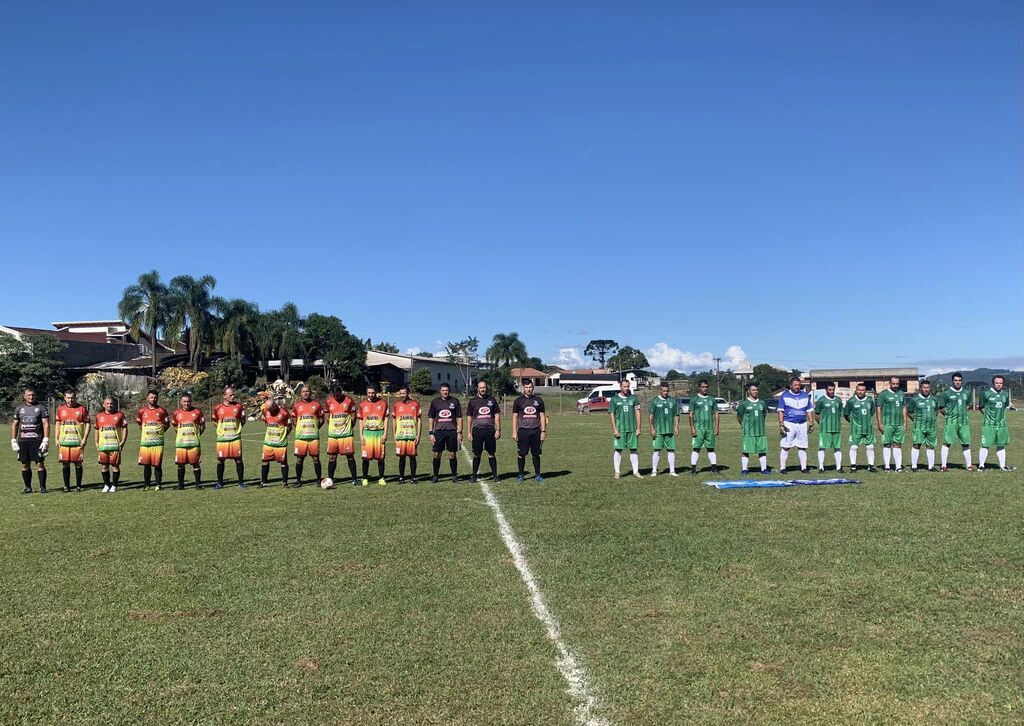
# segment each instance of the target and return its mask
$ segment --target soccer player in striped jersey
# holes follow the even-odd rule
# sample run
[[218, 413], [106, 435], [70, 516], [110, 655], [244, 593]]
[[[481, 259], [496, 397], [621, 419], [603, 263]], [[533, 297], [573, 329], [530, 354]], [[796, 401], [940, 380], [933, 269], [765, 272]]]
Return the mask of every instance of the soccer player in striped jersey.
[[938, 400], [931, 395], [931, 382], [926, 380], [920, 383], [919, 392], [910, 398], [907, 404], [908, 417], [912, 420], [912, 431], [911, 472], [917, 472], [920, 453], [920, 449], [923, 444], [926, 448], [927, 470], [934, 471], [936, 438], [937, 438], [936, 427], [938, 407]]
[[421, 424], [421, 411], [420, 404], [409, 396], [409, 385], [402, 385], [399, 390], [399, 397], [392, 409], [396, 450], [399, 461], [399, 476], [398, 483], [406, 483], [406, 466], [408, 461], [410, 472], [409, 482], [416, 483], [417, 467], [417, 448], [420, 440]]
[[[876, 403], [876, 421], [878, 431], [882, 434], [883, 458], [884, 472], [902, 472], [902, 446], [904, 442], [907, 423], [906, 398], [905, 394], [900, 388], [900, 377], [891, 376], [888, 387], [878, 395]], [[890, 469], [890, 461], [892, 461], [894, 469]]]
[[137, 411], [136, 422], [140, 429], [139, 465], [143, 466], [144, 489], [148, 489], [155, 477], [155, 490], [160, 491], [162, 484], [162, 460], [166, 432], [169, 427], [169, 414], [158, 402], [159, 392], [155, 389], [150, 389], [147, 395], [147, 403]]
[[116, 410], [114, 400], [107, 396], [103, 401], [103, 410], [96, 415], [94, 423], [95, 442], [103, 483], [102, 493], [114, 493], [119, 482], [122, 452], [127, 438], [128, 425], [123, 412]]
[[941, 451], [941, 471], [946, 472], [950, 445], [957, 443], [961, 444], [964, 464], [967, 471], [974, 471], [970, 447], [971, 436], [969, 414], [972, 396], [971, 391], [963, 387], [963, 375], [958, 372], [951, 376], [952, 386], [944, 391], [938, 399], [938, 406], [944, 417], [943, 445]]
[[759, 390], [757, 384], [751, 383], [747, 385], [747, 397], [737, 406], [737, 418], [741, 425], [742, 433], [741, 456], [741, 472], [744, 476], [749, 474], [749, 459], [751, 454], [758, 454], [761, 474], [769, 473], [767, 461], [767, 439], [765, 431], [765, 422], [767, 411], [767, 404], [759, 398]]
[[620, 382], [620, 391], [609, 400], [609, 410], [613, 434], [613, 456], [614, 478], [620, 479], [621, 458], [623, 449], [628, 449], [633, 476], [639, 478], [638, 435], [642, 432], [640, 406], [638, 399], [632, 392], [629, 380], [623, 378]]
[[1003, 471], [1016, 471], [1015, 467], [1007, 466], [1005, 448], [1009, 441], [1009, 431], [1006, 419], [1006, 411], [1010, 405], [1009, 392], [1004, 389], [1005, 381], [1003, 376], [997, 375], [992, 378], [992, 387], [981, 395], [979, 404], [983, 414], [981, 445], [979, 453], [979, 469], [984, 471], [990, 445], [995, 446], [999, 469]]
[[75, 391], [71, 389], [64, 394], [64, 403], [58, 407], [56, 414], [58, 458], [62, 466], [63, 492], [71, 492], [70, 471], [72, 464], [75, 469], [76, 491], [82, 491], [83, 466], [84, 451], [91, 428], [91, 421], [86, 407], [77, 400]]
[[679, 431], [679, 408], [677, 399], [669, 395], [670, 386], [666, 381], [660, 384], [660, 394], [649, 402], [648, 409], [652, 441], [652, 467], [650, 477], [656, 477], [658, 469], [660, 454], [663, 449], [667, 451], [668, 471], [669, 476], [678, 476], [675, 470], [675, 453], [676, 441]]
[[818, 447], [818, 472], [824, 472], [826, 452], [829, 448], [833, 451], [836, 471], [842, 472], [841, 422], [843, 417], [844, 407], [842, 400], [835, 395], [836, 384], [830, 381], [825, 388], [825, 395], [819, 398], [814, 404], [814, 416], [818, 423], [819, 432]]
[[354, 486], [359, 484], [354, 456], [354, 437], [356, 406], [352, 399], [343, 393], [340, 387], [335, 386], [326, 401], [327, 423], [328, 478], [334, 480], [339, 454], [346, 457], [351, 480]]
[[865, 383], [858, 383], [854, 395], [846, 403], [843, 416], [851, 425], [850, 438], [850, 459], [851, 471], [856, 471], [858, 450], [860, 446], [864, 446], [868, 465], [868, 471], [873, 473], [877, 472], [875, 465], [875, 434], [874, 425], [876, 405], [874, 399], [867, 396]]
[[386, 486], [385, 471], [385, 450], [387, 434], [388, 402], [380, 398], [377, 386], [371, 383], [367, 388], [367, 398], [360, 402], [358, 409], [358, 416], [362, 463], [362, 486], [369, 485], [369, 468], [371, 459], [377, 461], [378, 475], [378, 485]]
[[701, 448], [705, 449], [713, 473], [718, 474], [716, 447], [716, 438], [720, 430], [720, 418], [715, 399], [709, 395], [709, 382], [705, 379], [701, 379], [698, 384], [698, 395], [691, 398], [689, 414], [691, 437], [691, 474], [697, 474], [697, 466]]
[[177, 468], [177, 490], [184, 489], [185, 474], [186, 466], [191, 466], [196, 489], [202, 489], [201, 474], [201, 436], [205, 431], [205, 418], [202, 410], [192, 405], [192, 396], [186, 393], [180, 397], [178, 409], [173, 412], [170, 421], [175, 430], [175, 461]]
[[228, 458], [234, 460], [239, 488], [245, 490], [241, 433], [245, 424], [244, 407], [234, 401], [234, 389], [229, 386], [224, 389], [222, 401], [214, 407], [212, 418], [216, 425], [216, 452], [217, 456], [215, 489], [221, 489], [224, 481], [225, 462]]
[[300, 389], [300, 400], [295, 403], [291, 412], [293, 426], [295, 433], [294, 449], [296, 458], [296, 486], [301, 488], [304, 462], [307, 455], [313, 459], [315, 478], [318, 483], [322, 478], [322, 469], [320, 457], [320, 439], [319, 432], [324, 420], [324, 411], [319, 401], [313, 399], [312, 390], [308, 385], [302, 385]]

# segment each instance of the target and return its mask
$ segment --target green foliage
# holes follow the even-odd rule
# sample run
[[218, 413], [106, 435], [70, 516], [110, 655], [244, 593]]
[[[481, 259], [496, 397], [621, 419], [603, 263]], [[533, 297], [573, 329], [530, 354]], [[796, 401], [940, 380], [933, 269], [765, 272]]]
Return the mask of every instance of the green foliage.
[[243, 386], [245, 379], [244, 373], [239, 362], [234, 358], [225, 358], [214, 365], [209, 372], [209, 379], [214, 393], [221, 391], [228, 386], [237, 387]]
[[643, 352], [635, 348], [628, 346], [624, 346], [608, 359], [608, 366], [617, 371], [648, 368], [649, 364], [648, 360]]
[[446, 358], [448, 362], [457, 365], [463, 380], [463, 390], [469, 391], [472, 369], [478, 361], [479, 340], [475, 337], [468, 337], [458, 341], [449, 341], [446, 345]]
[[490, 362], [500, 366], [522, 366], [528, 356], [526, 347], [516, 331], [508, 333], [499, 333], [494, 335], [492, 341], [485, 354], [486, 359]]
[[375, 343], [368, 337], [364, 343], [364, 348], [367, 350], [375, 350], [384, 353], [398, 354], [400, 351], [398, 347], [392, 343], [384, 342]]
[[118, 314], [121, 320], [125, 322], [133, 339], [137, 341], [142, 334], [149, 335], [152, 360], [152, 375], [156, 377], [157, 350], [160, 331], [165, 328], [172, 317], [170, 294], [168, 288], [161, 279], [158, 271], [152, 270], [139, 276], [136, 283], [128, 286], [123, 290], [122, 297], [118, 304]]
[[490, 369], [482, 373], [479, 378], [487, 383], [490, 391], [494, 395], [502, 396], [511, 394], [516, 392], [516, 384], [515, 380], [512, 376], [510, 367], [506, 366], [499, 367]]
[[322, 376], [314, 374], [310, 376], [306, 379], [305, 384], [312, 390], [314, 398], [321, 398], [325, 396], [327, 391], [327, 385], [325, 380]]
[[6, 410], [13, 403], [20, 401], [22, 393], [26, 387], [34, 387], [39, 401], [58, 395], [66, 385], [64, 365], [60, 355], [64, 344], [53, 335], [35, 335], [24, 340], [0, 331], [0, 405]]
[[674, 369], [670, 369], [665, 376], [665, 380], [671, 381], [678, 380], [685, 378], [683, 374], [678, 371]]
[[420, 394], [421, 395], [433, 393], [431, 373], [429, 369], [425, 368], [418, 368], [413, 371], [410, 377], [409, 384], [411, 393]]
[[783, 370], [767, 364], [759, 364], [753, 367], [753, 381], [758, 385], [760, 397], [767, 398], [772, 392], [784, 387], [788, 386], [790, 377], [798, 372]]
[[598, 362], [601, 368], [606, 367], [606, 361], [609, 355], [613, 355], [618, 349], [618, 343], [610, 339], [595, 339], [588, 342], [584, 352], [586, 356]]

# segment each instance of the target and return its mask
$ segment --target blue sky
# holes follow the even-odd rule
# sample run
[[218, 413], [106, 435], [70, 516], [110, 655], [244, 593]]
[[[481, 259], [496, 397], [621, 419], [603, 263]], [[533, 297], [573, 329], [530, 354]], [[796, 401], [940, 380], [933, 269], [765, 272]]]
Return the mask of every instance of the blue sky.
[[338, 314], [354, 333], [412, 350], [432, 350], [445, 340], [517, 330], [536, 356], [570, 363], [590, 338], [609, 338], [646, 350], [656, 367], [704, 367], [713, 356], [799, 366], [919, 364], [926, 370], [990, 363], [1024, 368], [1022, 309], [1022, 5], [1011, 1], [963, 3], [647, 3], [628, 8], [621, 3], [115, 3], [10, 5], [0, 30], [0, 228], [7, 270], [0, 323], [45, 326], [55, 319], [112, 317], [121, 289], [143, 270], [216, 275], [219, 295], [249, 297], [268, 309], [291, 299], [303, 310]]

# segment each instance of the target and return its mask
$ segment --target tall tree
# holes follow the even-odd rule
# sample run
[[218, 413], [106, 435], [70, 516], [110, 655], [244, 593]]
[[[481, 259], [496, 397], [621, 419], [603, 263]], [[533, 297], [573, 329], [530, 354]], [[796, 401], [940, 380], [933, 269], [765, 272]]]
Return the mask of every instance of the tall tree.
[[254, 334], [260, 320], [259, 308], [252, 302], [239, 298], [228, 299], [216, 297], [210, 301], [218, 317], [215, 321], [217, 343], [223, 351], [228, 353], [238, 361], [244, 351], [255, 350], [253, 343]]
[[335, 316], [325, 316], [312, 312], [306, 319], [300, 342], [304, 357], [309, 361], [319, 358], [323, 363], [323, 377], [328, 383], [339, 382], [346, 386], [358, 385], [364, 382], [366, 367], [366, 355], [363, 341], [350, 333], [340, 319]]
[[367, 338], [364, 343], [365, 350], [373, 350], [384, 353], [398, 354], [400, 350], [397, 345], [387, 342], [374, 343], [370, 338]]
[[498, 366], [504, 366], [508, 368], [514, 365], [520, 368], [520, 385], [522, 381], [522, 369], [528, 356], [526, 346], [520, 338], [518, 333], [513, 331], [509, 333], [498, 333], [493, 336], [492, 343], [485, 352], [486, 359]]
[[169, 317], [169, 291], [156, 270], [152, 270], [139, 276], [136, 283], [125, 288], [118, 304], [118, 315], [127, 326], [130, 334], [134, 340], [138, 341], [141, 335], [149, 335], [152, 355], [152, 376], [156, 376], [158, 337], [159, 331], [167, 324]]
[[604, 369], [606, 359], [617, 351], [619, 347], [616, 341], [608, 339], [597, 339], [589, 341], [583, 353], [588, 357], [599, 362], [600, 367]]
[[624, 346], [608, 359], [608, 365], [613, 369], [617, 371], [639, 369], [643, 369], [649, 366], [648, 360], [643, 352], [630, 346]]
[[296, 305], [291, 302], [286, 302], [281, 309], [273, 313], [277, 321], [277, 352], [280, 362], [281, 375], [285, 383], [290, 383], [291, 357], [300, 350], [299, 344], [303, 325], [303, 320]]
[[448, 362], [456, 365], [463, 379], [465, 390], [468, 391], [470, 386], [473, 367], [477, 366], [478, 358], [479, 340], [475, 337], [469, 337], [459, 341], [449, 341], [446, 345], [446, 358]]
[[211, 312], [213, 300], [211, 293], [217, 283], [213, 276], [207, 275], [197, 278], [187, 275], [180, 275], [171, 279], [169, 287], [169, 319], [167, 325], [167, 336], [172, 339], [183, 336], [192, 370], [197, 372], [202, 358], [203, 349], [212, 339], [214, 321]]

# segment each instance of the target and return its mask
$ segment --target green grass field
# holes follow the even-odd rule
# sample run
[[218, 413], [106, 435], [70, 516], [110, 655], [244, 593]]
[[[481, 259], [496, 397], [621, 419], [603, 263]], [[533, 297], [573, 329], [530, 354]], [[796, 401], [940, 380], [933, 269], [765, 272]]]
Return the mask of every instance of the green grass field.
[[[479, 485], [462, 484], [283, 489], [147, 491], [125, 486], [116, 494], [61, 494], [59, 467], [50, 456], [50, 495], [22, 495], [16, 460], [9, 452], [0, 465], [0, 555], [0, 723], [574, 723], [574, 704], [556, 665], [556, 648], [546, 637]], [[579, 658], [598, 701], [594, 716], [611, 723], [816, 722], [1022, 722], [1024, 715], [1024, 475], [999, 472], [863, 476], [863, 485], [717, 492], [695, 477], [612, 480], [607, 416], [553, 415], [543, 485], [505, 480], [493, 487], [567, 644]], [[738, 476], [738, 432], [733, 418], [725, 416], [719, 454], [726, 478]], [[261, 426], [250, 424], [246, 442], [247, 475], [257, 477]], [[1024, 419], [1011, 413], [1010, 463], [1021, 464]], [[136, 428], [132, 428], [124, 480], [138, 482]], [[512, 442], [506, 439], [498, 447], [503, 473], [515, 467]], [[642, 438], [641, 468], [650, 467], [649, 438]], [[90, 447], [86, 480], [100, 479]], [[206, 472], [212, 474], [212, 440], [208, 433]], [[425, 446], [419, 470], [430, 472]]]

